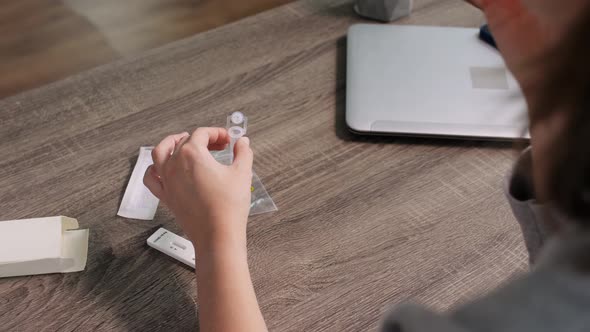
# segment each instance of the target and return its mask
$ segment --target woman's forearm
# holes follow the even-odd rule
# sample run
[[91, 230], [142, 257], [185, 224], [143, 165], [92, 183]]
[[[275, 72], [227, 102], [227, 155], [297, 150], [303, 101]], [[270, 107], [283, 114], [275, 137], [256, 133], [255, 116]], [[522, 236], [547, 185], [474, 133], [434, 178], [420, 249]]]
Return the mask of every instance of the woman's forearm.
[[246, 245], [228, 241], [224, 243], [197, 247], [197, 260], [196, 269], [198, 294], [200, 330], [205, 332], [214, 331], [218, 332], [229, 331], [267, 331], [266, 326], [257, 302], [248, 267]]
[[221, 149], [229, 145], [232, 141], [226, 129], [220, 128], [199, 128], [190, 135], [186, 133], [167, 136], [152, 151], [153, 165], [149, 167], [144, 176], [144, 183], [154, 195], [167, 205], [174, 215], [178, 223], [194, 244], [196, 251], [196, 270], [199, 304], [200, 327], [202, 331], [265, 331], [266, 327], [257, 302], [250, 276], [247, 259], [246, 233], [248, 217], [251, 201], [251, 192], [253, 153], [249, 145], [249, 138], [243, 137], [234, 143], [234, 162], [229, 166], [220, 163], [211, 156], [210, 149]]

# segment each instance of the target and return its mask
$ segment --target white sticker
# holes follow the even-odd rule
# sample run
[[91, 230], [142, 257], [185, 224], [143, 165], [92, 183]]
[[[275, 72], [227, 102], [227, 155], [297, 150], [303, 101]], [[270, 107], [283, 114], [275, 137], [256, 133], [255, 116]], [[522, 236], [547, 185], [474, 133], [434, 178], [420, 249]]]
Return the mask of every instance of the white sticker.
[[117, 215], [127, 218], [145, 220], [153, 220], [159, 203], [159, 199], [155, 197], [143, 183], [143, 177], [148, 167], [153, 164], [151, 153], [154, 147], [140, 147], [140, 150], [137, 162], [134, 168], [119, 209]]

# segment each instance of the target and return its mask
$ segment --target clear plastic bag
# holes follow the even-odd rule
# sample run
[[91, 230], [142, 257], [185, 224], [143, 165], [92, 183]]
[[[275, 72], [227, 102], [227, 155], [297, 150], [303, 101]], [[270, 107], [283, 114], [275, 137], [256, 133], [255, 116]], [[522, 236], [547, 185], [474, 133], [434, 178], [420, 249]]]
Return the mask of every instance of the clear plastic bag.
[[270, 196], [266, 190], [263, 184], [257, 175], [253, 170], [251, 190], [252, 192], [252, 197], [249, 214], [250, 216], [270, 212], [277, 211], [278, 209]]
[[[251, 189], [251, 202], [249, 214], [251, 216], [264, 213], [276, 211], [278, 210], [274, 202], [266, 190], [262, 182], [255, 172], [253, 170]], [[231, 165], [233, 155], [229, 149], [222, 151], [212, 151], [211, 153], [216, 160], [222, 164], [227, 165]]]

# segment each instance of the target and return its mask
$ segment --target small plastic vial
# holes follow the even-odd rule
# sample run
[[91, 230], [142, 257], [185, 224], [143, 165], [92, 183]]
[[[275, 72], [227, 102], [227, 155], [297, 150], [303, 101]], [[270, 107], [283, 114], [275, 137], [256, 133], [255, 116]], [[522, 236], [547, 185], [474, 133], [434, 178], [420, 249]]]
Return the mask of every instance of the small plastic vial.
[[246, 134], [247, 130], [247, 118], [242, 112], [236, 111], [229, 115], [227, 118], [226, 128], [230, 137], [230, 144], [229, 149], [231, 162], [233, 163], [233, 159], [234, 147], [237, 140]]

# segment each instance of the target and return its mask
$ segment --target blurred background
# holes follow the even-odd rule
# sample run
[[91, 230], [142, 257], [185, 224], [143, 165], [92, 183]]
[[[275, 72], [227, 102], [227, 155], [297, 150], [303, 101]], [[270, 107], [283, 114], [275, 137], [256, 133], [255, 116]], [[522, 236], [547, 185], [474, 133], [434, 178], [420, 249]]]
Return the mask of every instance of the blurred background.
[[186, 37], [238, 20], [292, 1], [288, 0], [60, 0], [0, 0], [0, 99], [33, 88], [61, 79], [70, 75]]

